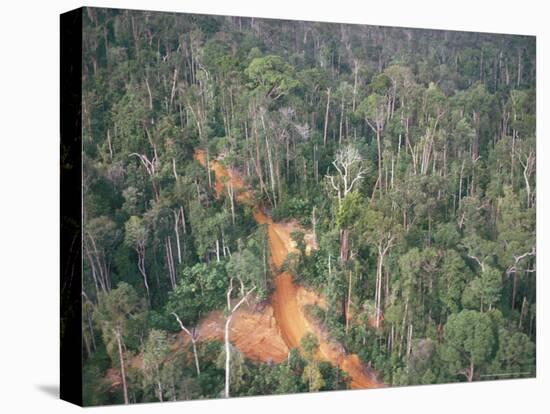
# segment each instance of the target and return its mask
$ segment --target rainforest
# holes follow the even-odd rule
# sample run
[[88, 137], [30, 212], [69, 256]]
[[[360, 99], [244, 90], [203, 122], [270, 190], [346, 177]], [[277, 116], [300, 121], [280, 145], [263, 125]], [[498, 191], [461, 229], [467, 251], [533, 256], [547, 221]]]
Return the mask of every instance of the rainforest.
[[525, 378], [536, 376], [536, 38], [528, 36], [143, 11], [85, 8], [83, 15], [82, 97], [83, 285], [82, 326], [84, 405], [121, 404]]

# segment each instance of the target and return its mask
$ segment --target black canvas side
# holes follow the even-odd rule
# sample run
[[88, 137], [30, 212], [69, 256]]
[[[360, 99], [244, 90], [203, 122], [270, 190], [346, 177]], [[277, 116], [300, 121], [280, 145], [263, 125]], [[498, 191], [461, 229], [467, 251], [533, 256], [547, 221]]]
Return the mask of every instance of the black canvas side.
[[82, 255], [81, 246], [82, 224], [81, 218], [82, 202], [81, 192], [82, 172], [81, 168], [82, 160], [81, 148], [82, 122], [81, 118], [82, 84], [82, 9], [78, 9], [60, 15], [60, 134], [61, 138], [60, 153], [60, 291], [61, 298], [60, 319], [60, 399], [82, 406], [82, 332], [81, 327]]

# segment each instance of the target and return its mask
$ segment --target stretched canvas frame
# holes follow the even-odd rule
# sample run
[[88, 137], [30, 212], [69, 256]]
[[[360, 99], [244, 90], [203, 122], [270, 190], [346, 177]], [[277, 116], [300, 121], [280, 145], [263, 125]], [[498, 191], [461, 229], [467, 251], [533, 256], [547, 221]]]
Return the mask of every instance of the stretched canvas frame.
[[[61, 15], [61, 398], [81, 405], [229, 396], [231, 378], [220, 376], [234, 361], [257, 376], [238, 380], [253, 383], [266, 369], [279, 370], [280, 393], [529, 377], [535, 376], [536, 271], [535, 230], [535, 37], [152, 12], [83, 8]], [[206, 212], [212, 202], [227, 214], [227, 222], [248, 221], [242, 229], [265, 228], [267, 253], [260, 262], [273, 267], [264, 286], [251, 280], [247, 262], [229, 259], [246, 246], [221, 236], [187, 262], [181, 245], [191, 223], [191, 206], [171, 204], [187, 174], [202, 174], [204, 184], [197, 184], [197, 200]], [[213, 100], [223, 100], [222, 74], [215, 82], [205, 62], [171, 62], [172, 54], [188, 59], [206, 52], [218, 68], [239, 67], [248, 83], [239, 85], [243, 99], [265, 99], [247, 121], [234, 126], [223, 111], [237, 103], [216, 104], [216, 131], [201, 114], [204, 96], [183, 97], [210, 81], [213, 89], [199, 89]], [[222, 300], [197, 317], [167, 306], [172, 291], [183, 293], [182, 280], [212, 277], [212, 269], [198, 275], [198, 265], [216, 267], [210, 262], [226, 263]], [[336, 212], [326, 216], [320, 199], [277, 205], [277, 198], [286, 195], [280, 182], [284, 169], [298, 171], [292, 150], [299, 141], [316, 140], [311, 157], [299, 154], [316, 171], [312, 175]], [[418, 51], [417, 37], [441, 41], [442, 53], [434, 58], [452, 65], [444, 42], [465, 42], [463, 53], [456, 52], [455, 73], [442, 63], [435, 74], [421, 58], [417, 66], [398, 65], [406, 57], [384, 57], [385, 42], [401, 42]], [[134, 295], [144, 312], [127, 320], [145, 327], [126, 345], [111, 326], [102, 326], [109, 309], [97, 310], [113, 290], [115, 305]], [[128, 143], [123, 157], [118, 155], [115, 115], [134, 110], [145, 110], [140, 139], [151, 145], [142, 153]], [[157, 81], [144, 76], [129, 37], [126, 46], [115, 38], [128, 35], [151, 46], [156, 37]], [[117, 99], [94, 96], [93, 103], [108, 101], [111, 107], [89, 109], [87, 94], [96, 95], [89, 77], [105, 82], [127, 63], [127, 77], [121, 76]], [[456, 220], [431, 229], [431, 208], [436, 216], [447, 174], [459, 177], [445, 207], [456, 215]], [[162, 46], [164, 24], [181, 24], [182, 46], [193, 51], [191, 55]], [[320, 106], [310, 118], [297, 116], [291, 99], [305, 93], [315, 94]], [[378, 195], [388, 197], [387, 209], [403, 208], [402, 221], [388, 225], [383, 208], [361, 215]], [[322, 288], [298, 273], [322, 265], [324, 274], [338, 273], [340, 280]], [[417, 112], [410, 119], [412, 132], [398, 88], [419, 87]], [[114, 244], [85, 251], [95, 240], [82, 229], [105, 225]], [[265, 31], [304, 26], [303, 36], [284, 45], [269, 43], [278, 37]], [[155, 376], [140, 359], [165, 340], [170, 343], [153, 365], [168, 377]], [[404, 181], [403, 192], [392, 192], [401, 161], [418, 180]], [[214, 379], [212, 388], [201, 383], [199, 356], [207, 355]], [[311, 28], [335, 38], [312, 46], [315, 57], [306, 56]], [[167, 390], [149, 379], [193, 384], [200, 391]], [[337, 231], [338, 248], [321, 245], [316, 229]], [[362, 29], [369, 33], [364, 39], [378, 46], [363, 52], [352, 39]], [[450, 171], [446, 145], [457, 145], [456, 156], [469, 151]], [[130, 98], [131, 82], [138, 82], [143, 102], [122, 107]], [[85, 393], [94, 374], [101, 377], [97, 401]], [[88, 197], [98, 197], [98, 215], [86, 216], [85, 205]], [[102, 188], [89, 186], [85, 176], [92, 171], [108, 183]], [[90, 364], [92, 343], [98, 340], [105, 359]], [[419, 287], [422, 305], [405, 294], [407, 283]], [[133, 197], [143, 197], [144, 211], [122, 205]], [[341, 309], [331, 308], [326, 299], [339, 288]], [[246, 41], [252, 44], [245, 57], [222, 46], [239, 47]], [[155, 206], [168, 206], [171, 215], [151, 218]], [[322, 324], [331, 318], [328, 309], [341, 313], [339, 326]], [[495, 179], [488, 167], [502, 168], [512, 178]], [[426, 307], [425, 321], [410, 314], [412, 306]], [[429, 218], [418, 230], [408, 214]], [[447, 283], [439, 298], [429, 297], [436, 284]], [[186, 367], [188, 378], [171, 373], [170, 366]], [[173, 120], [164, 129], [158, 127], [166, 111]], [[151, 264], [148, 242], [154, 245], [153, 259], [167, 262]], [[165, 278], [154, 286], [151, 268]], [[279, 150], [287, 156], [274, 154], [273, 144], [287, 141]], [[378, 344], [375, 351], [360, 348], [370, 340]], [[266, 171], [252, 172], [263, 156]], [[284, 55], [284, 49], [298, 43], [297, 53]], [[125, 182], [125, 169], [132, 169], [132, 186]], [[239, 143], [230, 135], [237, 130], [246, 140]], [[319, 224], [316, 214], [339, 225]], [[240, 150], [252, 161], [233, 159]], [[93, 124], [100, 124], [101, 137], [91, 132]], [[150, 182], [137, 190], [136, 177]], [[146, 241], [129, 235], [147, 231]], [[387, 253], [395, 247], [404, 251], [388, 258]], [[297, 382], [285, 389], [281, 377]], [[257, 161], [246, 147], [257, 146]], [[489, 227], [488, 233], [474, 232], [482, 224]], [[273, 240], [287, 247], [276, 253]], [[193, 224], [207, 226], [207, 216]], [[103, 191], [115, 193], [110, 207], [108, 196]], [[289, 221], [292, 211], [302, 222]], [[361, 341], [350, 339], [352, 335], [364, 335]], [[226, 357], [214, 362], [214, 352]], [[424, 296], [438, 304], [425, 305]], [[159, 26], [146, 26], [155, 17]], [[489, 218], [500, 222], [490, 229]], [[456, 142], [469, 141], [461, 150]], [[164, 63], [172, 66], [160, 75]], [[383, 228], [377, 240], [370, 237]], [[144, 231], [142, 220], [151, 220]], [[285, 121], [289, 128], [276, 129]]]

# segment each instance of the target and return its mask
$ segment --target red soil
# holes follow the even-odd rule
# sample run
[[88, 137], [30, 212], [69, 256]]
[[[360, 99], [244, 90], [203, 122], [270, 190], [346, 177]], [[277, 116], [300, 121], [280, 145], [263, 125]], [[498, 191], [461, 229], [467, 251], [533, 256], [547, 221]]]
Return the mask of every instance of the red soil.
[[[321, 330], [308, 320], [304, 312], [305, 305], [314, 304], [324, 307], [324, 300], [314, 293], [294, 284], [291, 275], [287, 272], [281, 272], [274, 277], [274, 292], [270, 299], [270, 304], [259, 311], [244, 308], [237, 313], [232, 320], [230, 340], [243, 354], [254, 360], [279, 362], [285, 359], [289, 348], [296, 348], [300, 346], [300, 340], [306, 333], [311, 332], [318, 338], [320, 346], [317, 357], [339, 367], [348, 374], [351, 380], [351, 388], [374, 388], [382, 386], [370, 369], [362, 364], [357, 355], [346, 355], [341, 345], [331, 342], [322, 334]], [[269, 244], [273, 269], [280, 269], [289, 253], [297, 251], [290, 234], [294, 231], [300, 229], [296, 223], [275, 223], [256, 205], [253, 216], [257, 223], [267, 225]], [[236, 193], [237, 201], [254, 206], [252, 193], [247, 189], [244, 182], [238, 172], [226, 168], [216, 160], [210, 160], [210, 168], [215, 174], [215, 188], [219, 197], [225, 192], [225, 187], [230, 181]], [[202, 320], [199, 327], [202, 339], [216, 338], [223, 339], [223, 315], [219, 312], [213, 312]], [[201, 165], [206, 166], [205, 152], [198, 150], [193, 156]], [[313, 248], [311, 234], [306, 234], [307, 252]]]

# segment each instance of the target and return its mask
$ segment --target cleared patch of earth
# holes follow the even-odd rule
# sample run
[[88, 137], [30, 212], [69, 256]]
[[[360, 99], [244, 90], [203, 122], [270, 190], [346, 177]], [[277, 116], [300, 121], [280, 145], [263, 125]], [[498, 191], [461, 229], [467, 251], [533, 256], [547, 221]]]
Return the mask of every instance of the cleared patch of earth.
[[[287, 358], [289, 349], [299, 348], [302, 337], [309, 332], [313, 333], [319, 341], [319, 348], [316, 356], [318, 360], [328, 361], [348, 374], [351, 388], [358, 389], [383, 387], [383, 383], [377, 380], [376, 375], [371, 369], [362, 363], [356, 354], [347, 355], [342, 345], [330, 339], [326, 333], [306, 316], [304, 309], [309, 305], [326, 306], [324, 299], [315, 293], [295, 284], [290, 273], [285, 271], [277, 273], [290, 253], [297, 251], [291, 236], [292, 232], [303, 229], [295, 222], [275, 222], [258, 206], [254, 205], [252, 193], [247, 189], [243, 180], [238, 172], [228, 169], [216, 160], [210, 160], [210, 169], [215, 175], [215, 189], [218, 196], [227, 195], [227, 185], [232, 185], [238, 202], [244, 203], [254, 207], [253, 215], [256, 222], [267, 226], [271, 265], [274, 272], [274, 291], [269, 299], [269, 303], [251, 306], [243, 306], [234, 314], [230, 328], [230, 342], [249, 359], [259, 362], [282, 362]], [[222, 311], [213, 311], [199, 321], [199, 341], [217, 340], [224, 341], [224, 316]], [[187, 334], [181, 333], [174, 337], [171, 347], [174, 352], [184, 349], [189, 343]], [[114, 387], [119, 386], [121, 381], [119, 370], [112, 368], [107, 371], [106, 377]], [[306, 253], [316, 248], [311, 233], [305, 232]], [[198, 149], [194, 155], [195, 160], [206, 167], [206, 153]], [[141, 367], [141, 359], [138, 355], [129, 362], [132, 367], [137, 368]]]
[[[281, 337], [287, 348], [299, 348], [301, 338], [308, 332], [314, 333], [319, 342], [318, 359], [327, 361], [345, 371], [351, 379], [351, 388], [357, 389], [382, 387], [383, 383], [377, 380], [374, 372], [362, 363], [356, 354], [346, 355], [344, 348], [339, 344], [329, 340], [319, 327], [307, 319], [304, 310], [306, 305], [315, 304], [324, 308], [325, 304], [323, 299], [314, 293], [294, 284], [291, 276], [287, 271], [274, 275], [274, 291], [270, 299], [270, 317], [266, 318], [265, 311], [250, 313], [249, 308], [233, 318], [230, 340], [243, 354], [252, 359], [264, 361], [270, 359], [277, 362], [274, 350], [280, 350]], [[275, 271], [282, 266], [289, 253], [295, 252], [296, 248], [291, 236], [293, 231], [302, 229], [295, 222], [276, 223], [258, 206], [254, 206], [252, 192], [248, 191], [243, 180], [238, 172], [226, 168], [216, 160], [210, 160], [210, 168], [215, 174], [215, 188], [219, 197], [226, 192], [226, 186], [230, 184], [236, 192], [237, 201], [245, 203], [254, 207], [254, 218], [258, 224], [267, 224], [268, 236], [272, 266]], [[206, 153], [200, 150], [195, 152], [194, 157], [200, 164], [206, 167]], [[305, 233], [306, 252], [316, 248], [311, 234]], [[246, 337], [242, 339], [240, 323], [245, 327], [254, 325], [258, 330], [246, 331]], [[273, 329], [271, 311], [277, 326], [274, 330], [277, 334], [265, 336], [266, 329]], [[223, 321], [219, 319], [216, 330], [221, 331]]]

